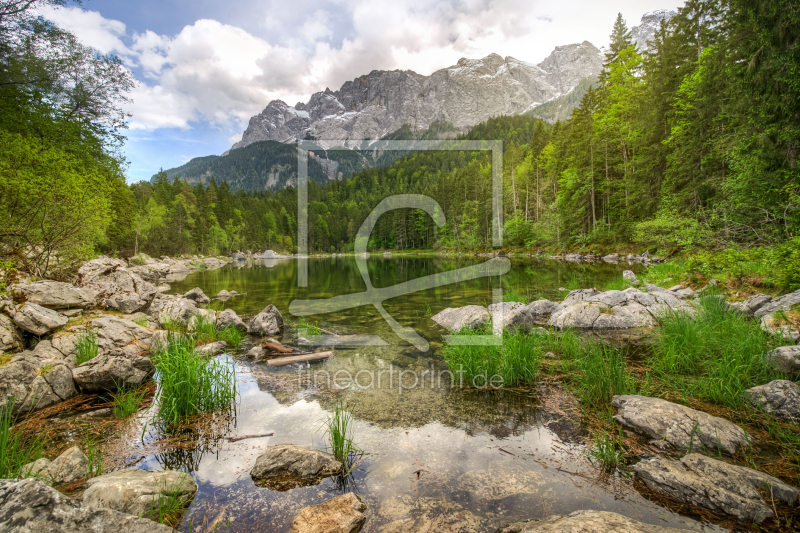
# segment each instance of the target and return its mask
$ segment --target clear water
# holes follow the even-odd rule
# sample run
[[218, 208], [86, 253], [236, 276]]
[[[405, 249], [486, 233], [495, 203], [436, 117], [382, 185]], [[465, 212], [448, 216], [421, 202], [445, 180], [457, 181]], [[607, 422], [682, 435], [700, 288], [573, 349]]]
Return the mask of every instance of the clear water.
[[[699, 530], [701, 525], [642, 498], [628, 479], [605, 476], [588, 461], [584, 435], [580, 428], [580, 407], [556, 384], [543, 383], [529, 390], [479, 391], [450, 387], [447, 381], [406, 389], [396, 386], [355, 388], [315, 387], [302, 380], [309, 369], [355, 373], [388, 369], [421, 371], [447, 369], [439, 353], [444, 332], [429, 316], [447, 307], [492, 303], [492, 289], [516, 290], [532, 299], [560, 299], [559, 287], [577, 283], [582, 287], [602, 287], [619, 278], [628, 265], [577, 265], [553, 261], [513, 260], [510, 272], [501, 278], [484, 278], [402, 296], [385, 302], [385, 308], [401, 325], [413, 328], [430, 342], [431, 350], [422, 353], [398, 338], [372, 305], [313, 317], [309, 321], [338, 334], [377, 334], [387, 342], [387, 346], [335, 348], [335, 358], [322, 364], [273, 368], [224, 355], [237, 369], [240, 398], [234, 421], [212, 438], [171, 449], [131, 448], [128, 461], [143, 469], [178, 468], [192, 473], [200, 488], [180, 527], [179, 531], [227, 530], [238, 532], [289, 531], [294, 517], [305, 506], [321, 503], [345, 490], [353, 490], [368, 504], [366, 532], [450, 531], [454, 532], [491, 531], [507, 523], [585, 509], [612, 510], [651, 524]], [[172, 292], [181, 293], [198, 286], [211, 297], [223, 289], [244, 293], [214, 307], [229, 308], [248, 318], [273, 303], [291, 325], [298, 321], [287, 310], [293, 299], [324, 298], [366, 290], [353, 257], [309, 259], [309, 288], [297, 288], [297, 261], [291, 260], [240, 262], [217, 270], [193, 273], [172, 285]], [[279, 492], [255, 486], [248, 472], [265, 446], [286, 443], [325, 448], [322, 425], [338, 401], [344, 402], [356, 417], [355, 443], [368, 453], [359, 464], [347, 489], [329, 478], [318, 485]], [[484, 261], [477, 258], [452, 259], [423, 257], [415, 258], [372, 258], [367, 261], [373, 286], [382, 287]], [[218, 437], [259, 434], [274, 431], [274, 436], [230, 442]], [[296, 339], [294, 328], [287, 327], [282, 341], [292, 344]]]

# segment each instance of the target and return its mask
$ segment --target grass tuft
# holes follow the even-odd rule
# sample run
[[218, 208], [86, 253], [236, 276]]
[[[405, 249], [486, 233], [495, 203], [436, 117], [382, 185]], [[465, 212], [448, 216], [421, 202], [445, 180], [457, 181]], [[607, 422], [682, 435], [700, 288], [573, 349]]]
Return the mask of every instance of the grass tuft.
[[6, 398], [6, 405], [0, 409], [0, 479], [9, 479], [17, 477], [21, 474], [21, 467], [42, 457], [44, 442], [36, 437], [25, 439], [18, 433], [14, 432], [13, 428], [15, 421], [13, 414], [13, 407], [15, 403], [15, 397]]
[[167, 426], [178, 424], [190, 416], [230, 408], [236, 396], [235, 368], [223, 361], [201, 358], [194, 352], [193, 339], [181, 336], [171, 338], [164, 349], [153, 356], [158, 374], [158, 388], [157, 392], [158, 416]]
[[608, 472], [613, 472], [619, 467], [624, 464], [624, 452], [622, 448], [622, 429], [620, 428], [619, 435], [616, 439], [605, 432], [595, 437], [589, 455], [593, 460], [597, 464], [604, 470]]
[[597, 343], [587, 344], [584, 354], [575, 361], [580, 373], [579, 378], [580, 392], [583, 400], [594, 403], [610, 403], [613, 396], [628, 394], [636, 391], [635, 383], [630, 373], [626, 369], [625, 358], [621, 350]]
[[334, 407], [334, 411], [325, 424], [325, 435], [328, 441], [328, 448], [335, 457], [343, 462], [343, 467], [342, 476], [347, 476], [353, 469], [358, 458], [363, 456], [364, 452], [353, 444], [353, 427], [354, 419], [352, 413], [339, 401]]
[[297, 327], [298, 331], [301, 330], [306, 330], [305, 335], [322, 335], [322, 332], [316, 325], [312, 325], [308, 320], [304, 318], [300, 318]]
[[116, 419], [124, 419], [132, 415], [138, 411], [147, 392], [147, 388], [135, 389], [126, 389], [123, 387], [118, 387], [117, 394], [111, 393], [111, 397], [113, 404], [113, 411]]
[[97, 335], [94, 331], [86, 330], [78, 335], [76, 351], [76, 365], [80, 365], [94, 358], [98, 355], [98, 344]]

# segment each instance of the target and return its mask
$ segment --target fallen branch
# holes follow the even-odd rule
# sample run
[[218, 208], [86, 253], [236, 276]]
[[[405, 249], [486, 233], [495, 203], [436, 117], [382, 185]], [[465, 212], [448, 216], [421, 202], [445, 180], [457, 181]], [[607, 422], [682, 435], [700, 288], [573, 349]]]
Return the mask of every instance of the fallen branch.
[[268, 433], [249, 435], [244, 435], [232, 437], [225, 437], [230, 442], [236, 442], [242, 440], [253, 438], [267, 437], [275, 435], [273, 431]]
[[296, 356], [284, 357], [268, 360], [267, 365], [271, 367], [276, 366], [281, 366], [300, 362], [320, 360], [321, 359], [327, 359], [333, 357], [333, 351], [329, 351], [327, 352], [322, 352]]

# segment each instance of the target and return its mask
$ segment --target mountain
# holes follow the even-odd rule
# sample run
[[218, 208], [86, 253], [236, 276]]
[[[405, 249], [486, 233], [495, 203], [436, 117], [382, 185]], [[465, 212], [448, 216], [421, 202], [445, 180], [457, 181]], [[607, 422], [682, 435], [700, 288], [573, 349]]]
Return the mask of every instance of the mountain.
[[585, 40], [583, 43], [557, 47], [544, 61], [535, 65], [509, 57], [492, 54], [481, 59], [460, 59], [457, 64], [426, 76], [410, 71], [376, 71], [347, 82], [337, 91], [326, 90], [314, 94], [308, 102], [291, 106], [280, 100], [271, 101], [261, 113], [251, 118], [241, 140], [233, 145], [232, 150], [260, 141], [269, 140], [288, 142], [306, 138], [348, 140], [378, 139], [401, 128], [405, 123], [417, 130], [424, 130], [434, 121], [446, 122], [463, 131], [493, 116], [520, 114], [542, 103], [569, 92], [586, 77], [596, 78], [602, 67], [602, 53], [593, 45]]
[[637, 45], [637, 49], [641, 52], [648, 49], [647, 43], [652, 40], [656, 32], [659, 28], [662, 20], [668, 20], [678, 14], [675, 12], [662, 9], [647, 13], [641, 17], [640, 25], [632, 27], [630, 31], [633, 40]]

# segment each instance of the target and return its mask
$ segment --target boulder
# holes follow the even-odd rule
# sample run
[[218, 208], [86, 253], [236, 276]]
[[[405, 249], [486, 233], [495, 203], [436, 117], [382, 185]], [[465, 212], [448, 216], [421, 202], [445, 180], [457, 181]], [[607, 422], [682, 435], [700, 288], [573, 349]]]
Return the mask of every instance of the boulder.
[[217, 315], [217, 328], [221, 330], [232, 327], [244, 332], [247, 332], [247, 326], [233, 310], [230, 309], [226, 309]]
[[207, 357], [215, 356], [225, 351], [228, 345], [225, 341], [217, 341], [195, 348], [196, 354]]
[[633, 470], [651, 490], [678, 501], [732, 516], [742, 523], [762, 522], [773, 516], [773, 511], [762, 498], [758, 488], [763, 488], [788, 505], [793, 505], [797, 502], [798, 491], [777, 479], [754, 470], [726, 463], [697, 454], [690, 454], [678, 461], [657, 457], [643, 460], [633, 466]]
[[62, 363], [43, 363], [31, 355], [21, 360], [16, 360], [0, 368], [0, 409], [6, 408], [7, 403], [13, 399], [12, 413], [15, 415], [38, 410], [71, 398], [77, 394], [69, 367]]
[[189, 474], [172, 471], [153, 472], [139, 469], [124, 469], [87, 480], [83, 500], [83, 506], [92, 509], [107, 509], [136, 516], [150, 517], [151, 511], [157, 516], [159, 506], [168, 496], [172, 496], [182, 503], [188, 502], [197, 491], [197, 485]]
[[688, 299], [694, 297], [695, 293], [691, 288], [687, 287], [688, 288], [684, 288], [677, 290], [674, 292], [675, 296], [683, 300]]
[[146, 328], [141, 326], [130, 320], [111, 315], [106, 315], [92, 321], [92, 327], [96, 330], [99, 352], [114, 355], [136, 355], [149, 350], [153, 333]]
[[109, 309], [120, 311], [126, 314], [130, 314], [145, 310], [149, 307], [157, 293], [156, 287], [143, 279], [133, 271], [127, 268], [124, 261], [117, 259], [105, 257], [101, 257], [85, 264], [78, 271], [80, 287], [93, 291], [95, 299]]
[[52, 463], [47, 457], [41, 457], [35, 461], [24, 465], [20, 470], [19, 478], [27, 478], [34, 477], [43, 481], [48, 484], [52, 484], [49, 468]]
[[109, 532], [140, 533], [172, 533], [174, 529], [148, 519], [141, 518], [111, 510], [83, 508], [77, 500], [69, 498], [37, 479], [25, 479], [21, 480], [0, 480], [0, 530], [6, 533], [86, 533]]
[[88, 476], [89, 470], [89, 460], [77, 446], [73, 446], [60, 455], [47, 466], [48, 475], [53, 482], [57, 484], [65, 484], [84, 479]]
[[259, 335], [266, 336], [275, 335], [284, 329], [284, 322], [281, 314], [277, 308], [273, 305], [269, 305], [251, 320], [248, 329], [249, 333]]
[[747, 447], [754, 440], [743, 429], [727, 420], [661, 399], [635, 395], [619, 395], [612, 398], [612, 405], [618, 410], [614, 419], [626, 428], [656, 440], [663, 440], [681, 450], [692, 450], [704, 446], [711, 450], [719, 450], [734, 456], [739, 449]]
[[589, 510], [579, 510], [566, 515], [553, 515], [539, 520], [527, 522], [518, 522], [497, 530], [497, 533], [602, 533], [606, 532], [623, 533], [674, 533], [685, 532], [690, 530], [672, 528], [644, 523], [613, 512]]
[[561, 329], [574, 328], [589, 329], [593, 327], [594, 323], [600, 315], [601, 311], [600, 305], [592, 302], [581, 302], [568, 305], [562, 304], [562, 307], [552, 315], [549, 321], [550, 325]]
[[800, 304], [800, 290], [798, 290], [770, 301], [766, 302], [753, 312], [756, 317], [761, 317], [765, 315], [773, 313], [782, 308], [785, 311], [789, 311], [793, 305]]
[[221, 290], [217, 295], [216, 298], [222, 301], [225, 301], [230, 298], [236, 296], [240, 295], [238, 292], [234, 291]]
[[596, 289], [592, 288], [590, 289], [577, 289], [570, 292], [568, 294], [561, 303], [562, 307], [567, 307], [578, 303], [590, 301], [594, 301], [593, 299], [601, 292]]
[[441, 326], [451, 331], [456, 332], [466, 328], [471, 329], [480, 328], [489, 323], [491, 316], [488, 310], [482, 306], [476, 305], [470, 305], [459, 308], [446, 308], [432, 317], [432, 320]]
[[330, 453], [290, 444], [283, 444], [268, 447], [257, 459], [250, 473], [255, 482], [266, 486], [273, 490], [287, 490], [294, 487], [318, 484], [323, 478], [338, 474], [342, 471], [342, 462]]
[[768, 295], [764, 294], [756, 294], [745, 299], [742, 303], [742, 307], [748, 314], [753, 315], [759, 310], [766, 305], [772, 301], [772, 297]]
[[754, 387], [745, 391], [745, 395], [753, 406], [769, 414], [788, 419], [800, 419], [800, 388], [794, 382], [786, 380], [775, 380], [767, 384]]
[[533, 302], [528, 305], [528, 312], [534, 323], [541, 324], [546, 324], [550, 316], [559, 309], [561, 308], [561, 304], [547, 300], [542, 299]]
[[514, 330], [527, 330], [535, 325], [531, 314], [527, 305], [519, 302], [503, 302], [496, 304], [490, 304], [488, 310], [491, 315], [494, 328], [499, 331], [503, 329]]
[[293, 521], [290, 533], [356, 533], [361, 530], [366, 520], [364, 513], [367, 507], [360, 497], [351, 492], [336, 497], [321, 504], [303, 508]]
[[13, 320], [4, 314], [0, 314], [0, 352], [15, 352], [22, 349], [24, 346], [24, 342], [21, 330], [16, 325]]
[[72, 369], [72, 376], [76, 384], [86, 391], [98, 391], [107, 390], [116, 391], [118, 387], [126, 386], [139, 386], [154, 369], [154, 365], [149, 358], [141, 356], [100, 354], [92, 359]]
[[170, 322], [176, 322], [185, 325], [187, 325], [192, 317], [196, 315], [198, 311], [194, 301], [183, 298], [169, 298], [158, 312], [157, 321], [163, 326]]
[[629, 270], [624, 270], [622, 274], [623, 279], [629, 282], [631, 285], [636, 286], [640, 284], [640, 283], [637, 277], [633, 271]]
[[187, 331], [190, 333], [194, 333], [197, 327], [197, 324], [201, 317], [208, 323], [216, 326], [217, 322], [217, 312], [212, 309], [198, 309], [197, 314], [191, 317], [187, 325]]
[[767, 353], [765, 357], [775, 369], [792, 377], [800, 375], [800, 346], [785, 346], [779, 347]]
[[25, 303], [22, 307], [18, 309], [14, 317], [15, 324], [21, 329], [38, 336], [44, 335], [55, 329], [65, 326], [69, 319], [53, 310], [46, 308], [34, 303]]
[[14, 285], [10, 288], [15, 299], [36, 304], [52, 309], [86, 308], [94, 305], [94, 295], [92, 291], [74, 286], [68, 283], [49, 280], [43, 280], [25, 284]]
[[201, 305], [210, 303], [211, 298], [205, 295], [203, 291], [198, 287], [196, 287], [183, 295], [183, 298], [191, 300]]

